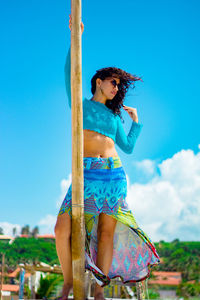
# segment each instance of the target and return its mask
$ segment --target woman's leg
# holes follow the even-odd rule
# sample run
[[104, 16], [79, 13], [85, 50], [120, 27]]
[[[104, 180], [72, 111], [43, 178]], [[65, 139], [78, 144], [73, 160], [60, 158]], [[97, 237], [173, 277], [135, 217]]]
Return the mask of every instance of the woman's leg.
[[[102, 212], [99, 216], [98, 227], [97, 232], [98, 244], [97, 259], [96, 264], [102, 272], [106, 275], [108, 275], [111, 266], [113, 254], [113, 241], [114, 233], [117, 221], [114, 218], [103, 213]], [[97, 284], [96, 283], [95, 292], [95, 299], [104, 299], [103, 294], [103, 288]]]
[[72, 268], [71, 246], [71, 219], [68, 213], [64, 213], [64, 214], [58, 216], [57, 221], [55, 226], [56, 246], [57, 253], [61, 266], [63, 274], [64, 280], [64, 284], [62, 292], [62, 295], [67, 297], [73, 285]]

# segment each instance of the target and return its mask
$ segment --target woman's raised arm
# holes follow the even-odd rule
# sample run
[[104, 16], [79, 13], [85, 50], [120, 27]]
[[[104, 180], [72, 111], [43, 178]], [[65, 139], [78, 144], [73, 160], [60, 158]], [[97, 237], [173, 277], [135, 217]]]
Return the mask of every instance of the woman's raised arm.
[[134, 121], [133, 121], [129, 132], [127, 136], [126, 135], [125, 131], [124, 131], [120, 117], [118, 117], [118, 124], [116, 136], [116, 143], [125, 153], [130, 154], [132, 153], [137, 139], [140, 133], [143, 126], [143, 124], [138, 123]]
[[[65, 83], [66, 89], [68, 100], [68, 102], [71, 109], [71, 47], [69, 47], [69, 48], [66, 59], [64, 71], [65, 75]], [[71, 13], [70, 15], [69, 22], [69, 26], [70, 30], [71, 30], [72, 23], [71, 25], [72, 18], [71, 20]], [[84, 26], [82, 22], [81, 21], [81, 30], [83, 34]]]

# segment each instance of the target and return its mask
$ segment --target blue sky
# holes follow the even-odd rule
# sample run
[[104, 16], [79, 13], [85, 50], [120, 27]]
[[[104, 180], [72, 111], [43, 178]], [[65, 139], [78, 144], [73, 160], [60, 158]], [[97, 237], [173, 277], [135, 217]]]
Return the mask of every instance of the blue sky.
[[[90, 98], [90, 79], [97, 69], [108, 66], [115, 66], [142, 77], [144, 82], [137, 84], [136, 88], [128, 93], [125, 104], [137, 108], [139, 121], [144, 125], [132, 155], [128, 155], [117, 149], [129, 179], [130, 205], [138, 222], [154, 240], [163, 239], [170, 240], [174, 238], [187, 239], [199, 239], [199, 224], [196, 213], [200, 213], [200, 187], [198, 183], [200, 177], [199, 138], [199, 127], [200, 41], [199, 30], [200, 26], [199, 13], [200, 6], [199, 1], [138, 1], [130, 0], [124, 1], [114, 0], [88, 1], [82, 0], [82, 14], [85, 27], [82, 39], [83, 55], [83, 95]], [[0, 225], [8, 234], [14, 225], [20, 230], [20, 226], [28, 224], [32, 227], [39, 224], [41, 232], [52, 232], [53, 225], [62, 198], [67, 188], [71, 171], [71, 118], [65, 91], [63, 71], [66, 53], [70, 44], [70, 32], [68, 28], [68, 16], [70, 12], [70, 1], [15, 1], [2, 2], [0, 14], [1, 41], [0, 54], [0, 145]], [[130, 118], [123, 113], [126, 132], [130, 126]], [[161, 218], [163, 207], [167, 203], [165, 214]], [[159, 188], [164, 185], [164, 190]]]

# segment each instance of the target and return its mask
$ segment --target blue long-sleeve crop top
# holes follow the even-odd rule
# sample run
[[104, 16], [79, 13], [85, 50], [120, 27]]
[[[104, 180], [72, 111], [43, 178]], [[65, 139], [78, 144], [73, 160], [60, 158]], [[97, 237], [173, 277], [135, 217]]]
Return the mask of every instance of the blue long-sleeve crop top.
[[[89, 100], [85, 98], [83, 101], [83, 129], [91, 130], [111, 138], [124, 152], [129, 154], [132, 153], [134, 147], [137, 139], [143, 126], [142, 124], [133, 121], [128, 135], [124, 131], [120, 117], [116, 114], [104, 104], [93, 100]], [[69, 49], [66, 60], [65, 69], [65, 82], [68, 99], [70, 108], [71, 108], [71, 70], [70, 68], [71, 66], [70, 49]]]

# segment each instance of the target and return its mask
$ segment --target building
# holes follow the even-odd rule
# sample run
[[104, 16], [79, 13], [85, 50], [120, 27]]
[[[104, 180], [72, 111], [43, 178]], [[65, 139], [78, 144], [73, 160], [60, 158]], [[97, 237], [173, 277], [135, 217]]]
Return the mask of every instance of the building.
[[13, 242], [14, 238], [12, 236], [4, 235], [0, 235], [0, 242], [11, 243]]
[[149, 285], [150, 288], [151, 284], [153, 286], [157, 286], [159, 294], [161, 299], [170, 298], [176, 298], [176, 288], [182, 281], [182, 279], [181, 272], [170, 272], [158, 271], [154, 271], [156, 272], [152, 272], [153, 277], [148, 281]]
[[157, 285], [178, 286], [182, 281], [181, 272], [170, 272], [158, 271], [154, 271], [156, 272], [152, 272], [153, 278], [149, 280], [149, 284]]

